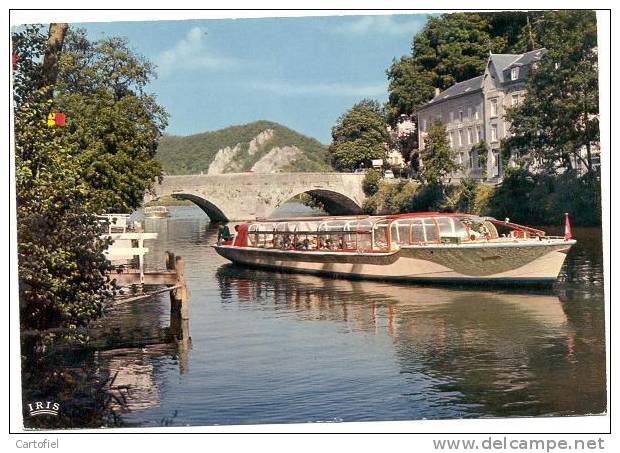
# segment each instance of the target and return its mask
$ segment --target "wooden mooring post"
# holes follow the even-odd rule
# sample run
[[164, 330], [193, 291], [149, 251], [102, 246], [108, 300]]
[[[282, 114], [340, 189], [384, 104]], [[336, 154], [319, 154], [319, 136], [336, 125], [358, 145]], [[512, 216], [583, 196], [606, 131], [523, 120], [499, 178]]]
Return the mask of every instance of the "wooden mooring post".
[[[134, 285], [165, 285], [170, 293], [171, 309], [171, 313], [183, 320], [189, 319], [189, 293], [184, 275], [184, 262], [182, 258], [167, 250], [166, 255], [166, 271], [146, 271], [143, 269], [119, 269], [110, 273], [110, 277], [116, 281], [117, 285], [123, 285], [127, 286]], [[136, 300], [149, 297], [151, 295], [163, 291], [157, 291], [154, 293], [146, 293], [134, 298]]]
[[174, 284], [174, 289], [170, 290], [171, 311], [171, 315], [175, 315], [179, 316], [181, 320], [189, 320], [189, 294], [184, 275], [184, 262], [182, 257], [175, 257], [174, 253], [170, 252], [166, 252], [166, 266], [169, 271], [174, 271], [176, 276], [176, 280]]

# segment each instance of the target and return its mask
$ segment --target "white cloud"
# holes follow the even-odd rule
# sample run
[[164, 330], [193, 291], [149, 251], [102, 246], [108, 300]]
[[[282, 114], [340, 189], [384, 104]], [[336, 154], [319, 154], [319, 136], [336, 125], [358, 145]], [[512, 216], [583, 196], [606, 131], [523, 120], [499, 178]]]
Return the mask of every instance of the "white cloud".
[[387, 87], [386, 83], [372, 84], [364, 84], [330, 83], [294, 83], [283, 81], [275, 81], [273, 82], [254, 82], [253, 88], [272, 92], [284, 96], [309, 95], [313, 94], [320, 95], [353, 97], [376, 96], [385, 95], [387, 91]]
[[383, 16], [363, 16], [350, 21], [334, 28], [334, 32], [342, 34], [351, 34], [355, 35], [359, 34], [376, 33], [392, 35], [412, 35], [420, 30], [424, 25], [426, 18], [422, 16], [414, 19], [396, 20], [395, 16], [385, 15]]
[[160, 75], [165, 76], [178, 69], [190, 70], [201, 69], [213, 70], [227, 68], [235, 65], [236, 61], [234, 59], [213, 55], [207, 48], [207, 33], [206, 29], [197, 26], [188, 31], [186, 35], [178, 41], [170, 48], [161, 52], [156, 60]]

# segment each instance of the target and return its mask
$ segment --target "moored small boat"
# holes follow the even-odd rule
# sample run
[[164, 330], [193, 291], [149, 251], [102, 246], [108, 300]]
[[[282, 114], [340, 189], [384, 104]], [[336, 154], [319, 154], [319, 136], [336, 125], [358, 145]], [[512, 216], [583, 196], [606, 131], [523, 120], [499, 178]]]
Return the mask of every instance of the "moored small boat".
[[281, 219], [250, 222], [236, 226], [233, 238], [215, 245], [217, 253], [237, 264], [287, 271], [305, 272], [342, 277], [429, 282], [550, 284], [557, 279], [567, 253], [575, 243], [568, 227], [566, 236], [548, 236], [541, 230], [492, 218], [466, 214], [425, 213], [399, 215]]
[[164, 206], [151, 206], [144, 208], [144, 214], [145, 218], [165, 218], [170, 216], [169, 210]]

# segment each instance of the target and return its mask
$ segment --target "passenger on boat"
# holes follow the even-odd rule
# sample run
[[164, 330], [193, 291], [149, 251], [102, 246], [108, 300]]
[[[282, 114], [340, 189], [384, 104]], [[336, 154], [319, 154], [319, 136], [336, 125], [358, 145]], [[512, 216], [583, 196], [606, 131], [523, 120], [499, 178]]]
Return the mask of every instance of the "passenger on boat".
[[[221, 225], [218, 230], [218, 243], [227, 242], [231, 240], [233, 236], [230, 232], [229, 227], [226, 225]], [[234, 227], [237, 232], [238, 229], [238, 225]]]

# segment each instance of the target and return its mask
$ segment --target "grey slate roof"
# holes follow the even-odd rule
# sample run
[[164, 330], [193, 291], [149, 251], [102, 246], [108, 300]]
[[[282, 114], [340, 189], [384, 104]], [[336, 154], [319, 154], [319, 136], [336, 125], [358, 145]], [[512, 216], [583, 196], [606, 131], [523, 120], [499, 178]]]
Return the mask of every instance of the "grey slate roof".
[[[504, 71], [515, 66], [521, 66], [528, 65], [541, 59], [548, 50], [544, 48], [540, 48], [523, 54], [490, 54], [489, 59], [494, 66], [499, 79], [500, 83], [504, 83]], [[454, 84], [442, 92], [441, 92], [425, 105], [431, 105], [435, 103], [467, 93], [474, 92], [482, 88], [483, 75]]]
[[499, 78], [500, 83], [504, 83], [503, 70], [512, 63], [522, 56], [519, 54], [491, 54], [489, 58], [490, 58], [490, 62], [494, 65], [497, 74]]
[[435, 102], [467, 93], [473, 92], [482, 88], [482, 82], [483, 76], [478, 76], [455, 84], [448, 88], [442, 92], [437, 96], [430, 101], [429, 104]]
[[504, 69], [507, 69], [516, 66], [520, 66], [527, 65], [540, 60], [547, 52], [547, 49], [541, 48], [522, 54], [520, 58], [513, 62]]

